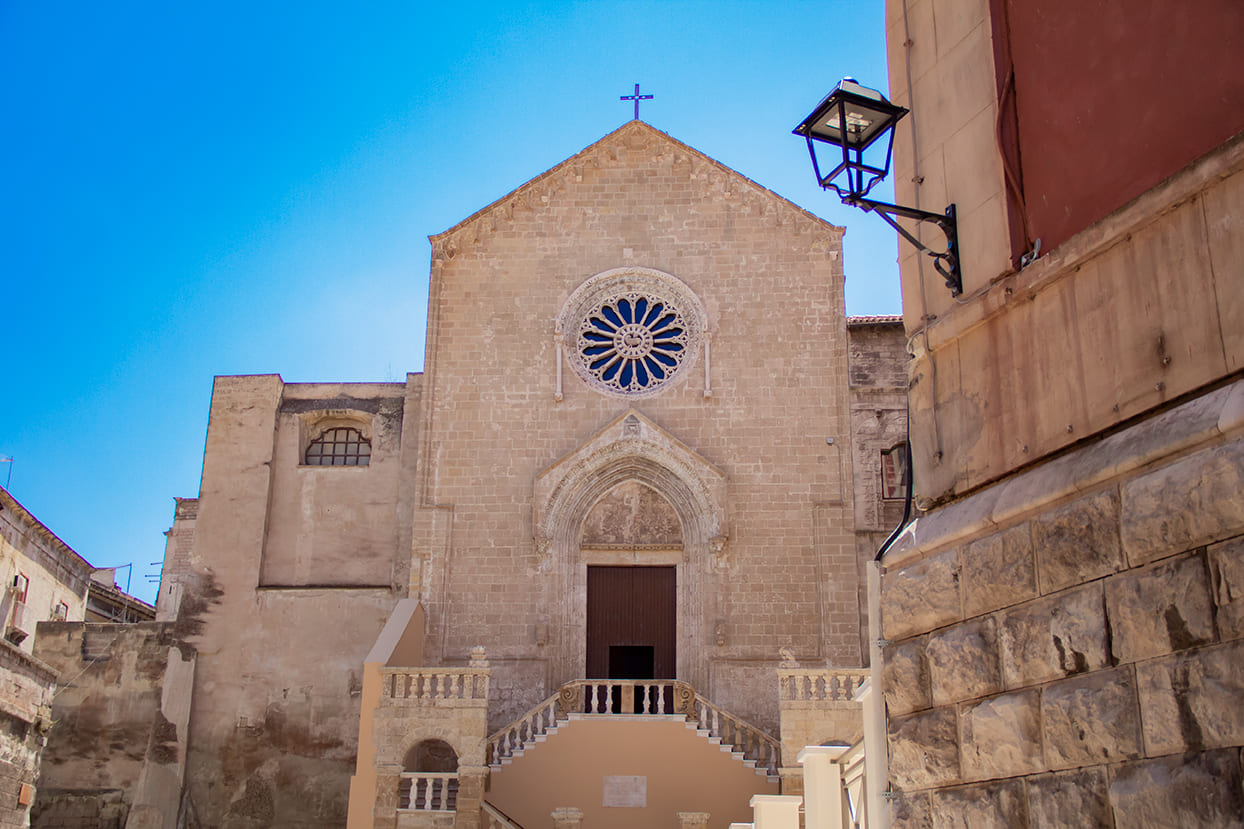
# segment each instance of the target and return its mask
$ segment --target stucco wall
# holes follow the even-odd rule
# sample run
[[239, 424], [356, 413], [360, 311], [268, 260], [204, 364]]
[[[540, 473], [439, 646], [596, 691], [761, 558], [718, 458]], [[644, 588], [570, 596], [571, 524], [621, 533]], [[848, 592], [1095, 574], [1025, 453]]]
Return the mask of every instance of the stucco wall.
[[[15, 644], [27, 653], [33, 653], [35, 627], [38, 623], [56, 618], [58, 605], [65, 604], [64, 620], [83, 620], [91, 566], [31, 514], [4, 489], [0, 487], [0, 636], [7, 635], [9, 627], [26, 634]], [[12, 588], [17, 575], [25, 576], [29, 583], [24, 598]]]
[[[383, 413], [418, 404], [419, 377], [406, 384], [336, 384], [294, 388], [287, 397], [279, 376], [218, 378], [213, 394], [202, 485], [177, 629], [200, 649], [188, 778], [200, 817], [210, 826], [267, 827], [276, 819], [308, 825], [337, 826], [345, 822], [348, 780], [354, 766], [363, 660], [399, 597], [391, 582], [404, 583], [409, 550], [398, 550], [397, 509], [409, 473], [398, 437], [401, 419]], [[314, 469], [311, 474], [346, 473], [382, 527], [351, 563], [342, 560], [342, 536], [333, 514], [338, 507], [354, 508], [359, 501], [320, 502], [300, 484], [300, 453], [281, 443], [293, 428], [286, 399], [341, 410], [373, 414], [377, 467]], [[268, 552], [290, 567], [281, 586], [262, 586], [263, 563]], [[300, 545], [298, 539], [312, 538], [323, 528], [324, 545]]]
[[[524, 826], [551, 826], [550, 813], [557, 807], [576, 807], [584, 811], [583, 827], [622, 829], [639, 826], [667, 829], [679, 828], [677, 812], [711, 812], [709, 828], [724, 829], [733, 822], [751, 822], [750, 798], [756, 794], [778, 794], [778, 785], [739, 762], [677, 719], [610, 718], [576, 719], [559, 726], [559, 731], [492, 775], [485, 799]], [[602, 805], [607, 777], [644, 777], [645, 807], [609, 807]]]

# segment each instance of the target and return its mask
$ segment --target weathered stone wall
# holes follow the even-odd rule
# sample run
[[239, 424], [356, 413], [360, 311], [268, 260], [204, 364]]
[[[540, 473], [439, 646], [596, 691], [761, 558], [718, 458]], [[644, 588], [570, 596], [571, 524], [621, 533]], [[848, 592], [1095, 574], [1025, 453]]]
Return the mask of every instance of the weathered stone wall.
[[894, 801], [899, 826], [927, 826], [929, 815], [959, 815], [970, 825], [1093, 826], [1238, 825], [1244, 811], [1240, 759], [1244, 732], [1244, 503], [1244, 382], [1237, 382], [919, 519], [888, 557], [882, 583], [884, 687], [889, 713], [891, 783], [903, 793]]
[[[536, 703], [567, 679], [555, 666], [573, 663], [585, 644], [555, 623], [583, 612], [560, 608], [578, 577], [565, 569], [586, 566], [572, 554], [539, 549], [532, 523], [531, 487], [542, 469], [570, 455], [632, 407], [726, 478], [728, 523], [715, 549], [689, 551], [679, 570], [680, 585], [694, 578], [699, 585], [679, 622], [679, 652], [690, 659], [688, 678], [715, 702], [771, 729], [778, 723], [773, 674], [780, 646], [791, 645], [805, 664], [861, 664], [847, 390], [847, 352], [839, 231], [642, 122], [632, 122], [455, 228], [434, 238], [420, 481], [415, 519], [416, 570], [412, 588], [428, 609], [430, 661], [460, 665], [472, 645], [488, 643], [496, 697], [490, 716], [496, 726]], [[711, 355], [702, 348], [677, 381], [658, 393], [629, 400], [595, 391], [564, 364], [559, 401], [555, 320], [575, 290], [594, 275], [626, 267], [654, 269], [680, 280], [704, 305]]]
[[[277, 376], [218, 378], [213, 393], [202, 482], [176, 630], [199, 650], [188, 779], [197, 811], [205, 826], [264, 827], [273, 825], [338, 826], [345, 822], [349, 776], [354, 769], [363, 660], [405, 586], [410, 551], [402, 547], [398, 513], [413, 473], [411, 422], [401, 412], [418, 410], [420, 378], [412, 375], [407, 384], [318, 384], [288, 388]], [[311, 431], [303, 429], [302, 415], [362, 420], [372, 442], [373, 466], [302, 468], [302, 451]], [[343, 558], [343, 525], [365, 520], [376, 522], [349, 562]]]
[[848, 318], [851, 425], [851, 451], [855, 469], [855, 526], [857, 531], [889, 534], [902, 518], [903, 502], [899, 498], [884, 499], [881, 484], [881, 453], [907, 441], [906, 405], [907, 401], [906, 340], [901, 318]]
[[191, 554], [193, 549], [198, 509], [198, 498], [175, 498], [174, 524], [166, 533], [166, 546], [162, 567], [159, 591], [156, 602], [156, 621], [171, 621], [176, 619], [184, 591], [183, 583], [191, 574]]
[[[392, 584], [398, 520], [396, 504], [401, 466], [401, 434], [405, 396], [401, 384], [286, 384], [283, 390], [275, 443], [270, 510], [260, 576], [263, 586], [282, 587], [316, 585], [385, 587]], [[371, 444], [370, 464], [363, 466], [303, 466], [307, 444], [324, 429], [341, 426], [358, 429]]]
[[181, 803], [195, 651], [176, 637], [174, 624], [154, 622], [132, 624], [40, 623], [34, 651], [60, 674], [61, 682], [52, 709], [54, 725], [48, 734], [31, 823], [39, 827], [65, 827], [129, 822], [129, 826], [168, 826], [174, 824]]
[[8, 642], [0, 641], [0, 761], [0, 827], [6, 829], [29, 826], [29, 807], [33, 799], [45, 735], [52, 722], [51, 702], [55, 687], [56, 674], [51, 667]]
[[906, 337], [900, 317], [848, 317], [851, 457], [854, 467], [853, 473], [859, 608], [859, 632], [864, 663], [868, 664], [867, 584], [865, 569], [887, 537], [897, 528], [903, 516], [904, 500], [883, 498], [880, 454], [907, 441], [907, 364]]

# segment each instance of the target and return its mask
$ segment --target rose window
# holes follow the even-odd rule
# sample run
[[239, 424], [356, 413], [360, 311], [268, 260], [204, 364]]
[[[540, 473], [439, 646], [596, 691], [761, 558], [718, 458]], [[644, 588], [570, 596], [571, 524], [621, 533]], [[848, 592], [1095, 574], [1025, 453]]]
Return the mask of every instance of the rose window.
[[643, 293], [630, 292], [608, 299], [587, 315], [580, 327], [577, 349], [583, 366], [594, 379], [611, 390], [624, 393], [642, 392], [656, 387], [672, 376], [682, 363], [688, 344], [687, 326], [681, 312], [669, 302]]

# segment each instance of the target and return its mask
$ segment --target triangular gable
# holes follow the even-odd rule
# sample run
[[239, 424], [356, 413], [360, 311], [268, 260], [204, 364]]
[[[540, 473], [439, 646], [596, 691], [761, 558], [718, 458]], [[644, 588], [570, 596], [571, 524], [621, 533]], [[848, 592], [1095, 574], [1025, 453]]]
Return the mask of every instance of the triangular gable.
[[632, 120], [598, 140], [581, 151], [488, 205], [443, 232], [428, 237], [436, 251], [485, 218], [496, 222], [498, 214], [508, 219], [516, 207], [535, 207], [547, 202], [552, 194], [580, 180], [584, 166], [603, 163], [621, 145], [631, 146], [642, 141], [650, 148], [653, 138], [671, 152], [685, 155], [691, 164], [693, 177], [715, 173], [737, 184], [741, 194], [769, 202], [779, 222], [796, 221], [809, 225], [811, 229], [830, 232], [839, 237], [845, 230], [824, 220], [744, 175], [640, 120]]

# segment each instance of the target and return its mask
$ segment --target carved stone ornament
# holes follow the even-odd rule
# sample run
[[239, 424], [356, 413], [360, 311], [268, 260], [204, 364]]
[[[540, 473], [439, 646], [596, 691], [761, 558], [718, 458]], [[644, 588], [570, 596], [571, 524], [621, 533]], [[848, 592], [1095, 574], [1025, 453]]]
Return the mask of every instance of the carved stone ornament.
[[788, 647], [783, 647], [779, 649], [779, 653], [781, 660], [778, 667], [786, 669], [795, 669], [799, 667], [799, 664], [795, 657], [792, 649]]
[[486, 656], [485, 646], [478, 645], [471, 648], [469, 666], [473, 668], [486, 668], [490, 666]]
[[582, 284], [567, 301], [557, 323], [563, 333], [563, 344], [573, 369], [590, 387], [608, 394], [631, 397], [651, 395], [669, 386], [676, 378], [681, 377], [700, 349], [706, 328], [704, 309], [695, 294], [677, 278], [650, 268], [619, 268], [595, 275]]

